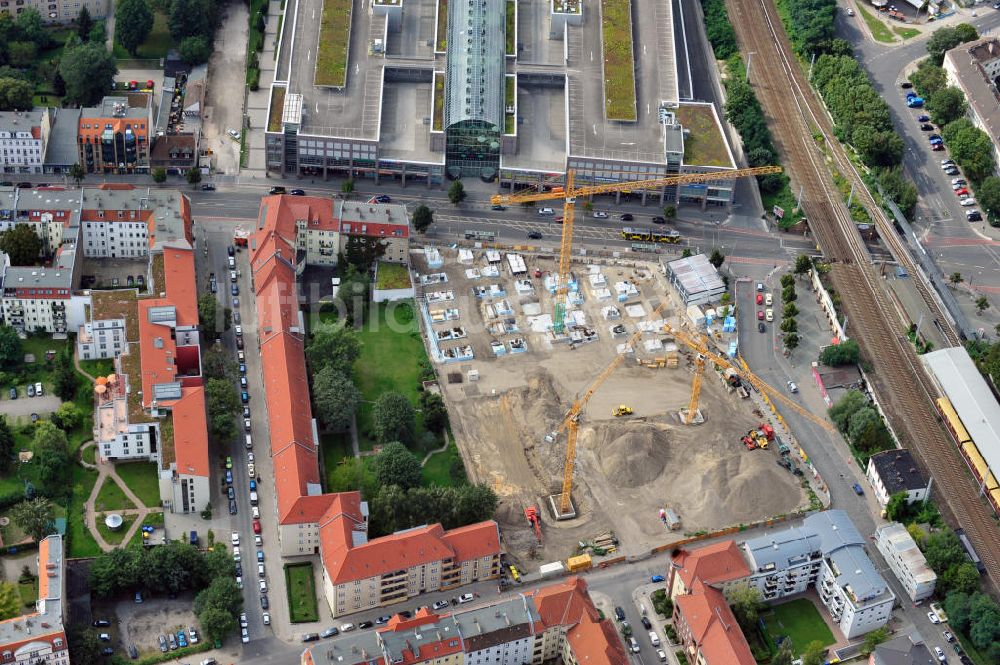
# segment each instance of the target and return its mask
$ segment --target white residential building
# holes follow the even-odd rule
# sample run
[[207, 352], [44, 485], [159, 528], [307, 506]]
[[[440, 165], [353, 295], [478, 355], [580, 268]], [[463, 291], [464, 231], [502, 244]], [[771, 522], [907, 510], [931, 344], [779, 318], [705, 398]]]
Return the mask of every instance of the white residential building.
[[63, 540], [61, 535], [50, 535], [39, 542], [37, 560], [38, 582], [38, 598], [35, 602], [33, 610], [0, 622], [0, 661], [5, 665], [70, 665], [70, 658], [64, 624], [66, 609], [66, 571]]
[[929, 566], [924, 556], [904, 525], [894, 522], [876, 528], [876, 546], [912, 601], [917, 602], [933, 595], [936, 583], [936, 575]]
[[84, 360], [97, 359], [113, 359], [126, 350], [127, 340], [126, 342], [125, 318], [116, 319], [88, 321], [79, 329], [77, 343], [80, 358]]
[[751, 569], [749, 583], [760, 589], [766, 601], [773, 601], [814, 587], [836, 623], [847, 638], [857, 637], [885, 625], [890, 617], [895, 597], [864, 551], [865, 541], [843, 510], [829, 510], [805, 517], [802, 526], [764, 535], [744, 542], [742, 547]]
[[866, 475], [880, 504], [885, 507], [892, 495], [902, 492], [907, 492], [907, 504], [926, 500], [929, 496], [931, 482], [924, 477], [911, 453], [905, 449], [893, 449], [870, 456], [866, 471]]
[[46, 145], [51, 128], [51, 117], [48, 108], [36, 111], [20, 111], [0, 112], [0, 168], [4, 174], [31, 174], [42, 173]]

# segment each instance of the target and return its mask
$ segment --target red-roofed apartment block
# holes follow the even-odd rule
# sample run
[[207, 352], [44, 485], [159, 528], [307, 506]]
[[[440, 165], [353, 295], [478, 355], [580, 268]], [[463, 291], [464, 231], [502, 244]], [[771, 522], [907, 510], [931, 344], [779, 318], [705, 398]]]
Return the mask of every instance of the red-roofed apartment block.
[[[375, 632], [364, 631], [338, 641], [337, 657], [341, 665], [458, 665], [462, 663], [474, 665], [538, 665], [559, 660], [568, 665], [624, 665], [629, 662], [622, 643], [610, 620], [602, 619], [590, 599], [585, 581], [576, 577], [524, 594], [515, 595], [491, 604], [448, 614], [436, 614], [425, 608], [408, 620], [396, 614], [385, 627]], [[300, 665], [315, 665], [325, 661], [328, 646], [319, 645], [303, 652]]]
[[740, 550], [733, 540], [725, 540], [693, 550], [680, 549], [673, 557], [667, 581], [669, 594], [671, 598], [688, 593], [695, 580], [699, 580], [725, 591], [733, 585], [740, 583], [748, 578], [751, 572]]
[[70, 660], [64, 625], [66, 606], [65, 562], [62, 536], [52, 534], [39, 543], [37, 562], [38, 570], [38, 596], [34, 611], [0, 622], [0, 663], [16, 665], [34, 665], [39, 662], [48, 665], [70, 665]]
[[[262, 199], [257, 227], [249, 241], [258, 319], [258, 328], [269, 428], [281, 552], [285, 556], [319, 554], [323, 565], [324, 593], [334, 617], [376, 606], [392, 604], [425, 592], [454, 587], [498, 576], [500, 547], [498, 525], [491, 521], [447, 531], [439, 525], [424, 526], [368, 541], [368, 508], [358, 492], [323, 495], [318, 458], [318, 432], [311, 414], [304, 350], [304, 322], [299, 309], [295, 279], [312, 257], [325, 264], [336, 263], [336, 250], [331, 258], [326, 253], [329, 241], [339, 247], [340, 222], [333, 217], [331, 199], [309, 197], [269, 196]], [[399, 206], [364, 206], [394, 209], [381, 214], [387, 218], [397, 217], [405, 222], [405, 211]]]

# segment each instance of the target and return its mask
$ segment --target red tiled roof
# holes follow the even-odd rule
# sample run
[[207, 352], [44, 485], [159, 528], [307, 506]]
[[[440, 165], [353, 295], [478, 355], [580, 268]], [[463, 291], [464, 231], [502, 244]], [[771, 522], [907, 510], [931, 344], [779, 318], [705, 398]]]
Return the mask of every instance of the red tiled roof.
[[722, 593], [718, 590], [696, 579], [690, 593], [676, 597], [674, 601], [678, 612], [690, 629], [693, 640], [709, 665], [754, 665], [756, 661], [740, 628]]
[[[177, 381], [176, 348], [171, 329], [167, 326], [149, 322], [149, 309], [172, 304], [166, 299], [138, 300], [138, 313], [141, 373], [142, 400], [144, 408], [150, 408], [152, 404], [154, 385]], [[130, 377], [134, 383], [136, 377]], [[170, 403], [162, 403], [164, 407]]]
[[689, 589], [696, 578], [708, 584], [717, 584], [750, 576], [750, 571], [735, 542], [731, 540], [726, 540], [693, 550], [682, 549], [673, 559], [674, 565], [678, 567], [677, 574]]
[[500, 551], [499, 531], [496, 523], [492, 521], [486, 521], [449, 530], [444, 532], [443, 539], [454, 552], [457, 561], [468, 561], [493, 555]]
[[[164, 273], [166, 296], [170, 303], [177, 308], [177, 324], [184, 326], [197, 326], [199, 322], [197, 303], [198, 294], [196, 284], [194, 251], [191, 249], [168, 247], [163, 248], [164, 264]], [[162, 285], [156, 285], [158, 289]]]
[[572, 575], [561, 582], [541, 588], [525, 595], [532, 595], [544, 626], [543, 630], [559, 625], [568, 626], [567, 639], [578, 662], [596, 665], [620, 665], [628, 662], [628, 657], [614, 627], [608, 619], [603, 620], [589, 597], [586, 580]]
[[208, 450], [207, 423], [204, 389], [199, 386], [183, 389], [181, 399], [175, 402], [172, 408], [172, 419], [174, 431], [174, 444], [177, 474], [209, 477], [210, 465]]
[[454, 558], [454, 553], [442, 538], [444, 531], [440, 524], [424, 526], [378, 538], [354, 547], [351, 537], [351, 523], [342, 516], [321, 527], [320, 534], [322, 558], [332, 583], [336, 585], [351, 581], [365, 579], [393, 571], [407, 569], [418, 565]]

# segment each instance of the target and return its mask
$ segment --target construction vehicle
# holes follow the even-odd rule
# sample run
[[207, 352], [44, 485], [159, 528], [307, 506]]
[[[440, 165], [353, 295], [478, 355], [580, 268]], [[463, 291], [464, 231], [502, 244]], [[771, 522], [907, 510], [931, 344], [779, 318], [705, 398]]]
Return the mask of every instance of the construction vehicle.
[[566, 306], [569, 289], [575, 207], [575, 203], [578, 197], [598, 194], [639, 191], [662, 188], [669, 186], [723, 180], [730, 180], [744, 177], [780, 173], [783, 169], [779, 166], [759, 167], [688, 174], [634, 181], [584, 186], [575, 186], [575, 172], [572, 168], [566, 171], [565, 186], [550, 187], [550, 191], [522, 191], [510, 194], [499, 194], [492, 197], [491, 202], [494, 206], [557, 200], [563, 200], [563, 217], [558, 278], [556, 286], [556, 303], [553, 320], [553, 332], [562, 333], [565, 329]]
[[765, 423], [760, 423], [757, 428], [760, 433], [769, 441], [774, 441], [775, 435], [773, 428], [769, 424]]
[[529, 506], [524, 509], [524, 514], [529, 523], [531, 524], [534, 530], [536, 539], [538, 543], [542, 543], [542, 538], [540, 516], [537, 506]]
[[618, 417], [627, 416], [633, 414], [633, 409], [626, 405], [619, 405], [613, 409], [613, 416]]
[[705, 358], [702, 354], [698, 354], [695, 361], [695, 371], [693, 380], [690, 400], [686, 411], [682, 411], [685, 425], [690, 425], [695, 422], [698, 412], [698, 407], [700, 396], [702, 381], [705, 369]]
[[746, 435], [742, 438], [742, 443], [746, 446], [747, 450], [754, 450], [758, 447], [757, 442], [751, 431], [751, 432]]
[[664, 326], [663, 332], [674, 336], [675, 340], [683, 343], [693, 350], [703, 355], [719, 367], [725, 369], [733, 369], [740, 378], [771, 399], [779, 402], [828, 431], [836, 431], [835, 427], [828, 421], [812, 413], [789, 398], [781, 391], [773, 387], [765, 382], [748, 369], [737, 367], [733, 362], [709, 349], [705, 340], [697, 339], [683, 331], [673, 328], [669, 324]]
[[758, 447], [763, 450], [767, 450], [769, 446], [769, 442], [765, 435], [759, 430], [751, 430], [754, 436]]

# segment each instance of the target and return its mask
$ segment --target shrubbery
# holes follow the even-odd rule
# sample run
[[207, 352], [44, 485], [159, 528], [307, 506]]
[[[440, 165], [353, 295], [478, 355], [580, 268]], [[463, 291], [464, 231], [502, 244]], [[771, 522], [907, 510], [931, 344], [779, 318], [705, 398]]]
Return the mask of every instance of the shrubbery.
[[838, 428], [845, 436], [862, 464], [867, 464], [867, 459], [874, 453], [894, 447], [894, 441], [880, 415], [863, 392], [851, 390], [829, 410], [829, 415]]
[[[727, 71], [726, 88], [727, 98], [725, 109], [727, 119], [738, 131], [742, 139], [748, 162], [751, 167], [769, 165], [778, 163], [777, 153], [770, 131], [767, 126], [762, 109], [751, 86], [745, 80], [743, 64], [737, 56], [727, 61]], [[762, 193], [775, 193], [787, 185], [788, 177], [782, 173], [758, 177], [758, 182]]]
[[716, 59], [725, 60], [738, 53], [738, 48], [735, 33], [729, 20], [724, 0], [702, 0], [702, 4], [705, 21], [706, 34], [712, 46]]

